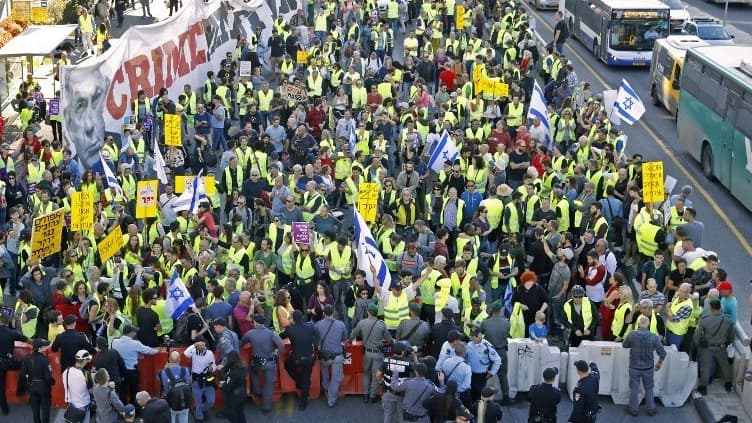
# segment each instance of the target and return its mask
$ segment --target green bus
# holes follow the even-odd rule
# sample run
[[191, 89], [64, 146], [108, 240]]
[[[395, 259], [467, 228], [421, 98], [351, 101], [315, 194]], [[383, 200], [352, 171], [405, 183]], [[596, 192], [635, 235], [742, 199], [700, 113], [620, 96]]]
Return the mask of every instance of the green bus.
[[747, 209], [752, 210], [752, 46], [706, 46], [687, 49], [682, 75], [677, 121], [678, 137], [693, 157], [700, 162], [703, 172], [707, 177], [716, 179], [728, 189]]

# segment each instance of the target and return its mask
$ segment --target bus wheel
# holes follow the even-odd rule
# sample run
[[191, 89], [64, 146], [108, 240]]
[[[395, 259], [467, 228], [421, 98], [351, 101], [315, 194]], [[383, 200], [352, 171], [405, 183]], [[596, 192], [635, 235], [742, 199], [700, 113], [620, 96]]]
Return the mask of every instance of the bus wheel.
[[655, 85], [653, 84], [651, 87], [651, 95], [653, 103], [656, 106], [660, 106], [661, 104], [657, 96], [657, 90]]
[[703, 173], [706, 177], [710, 179], [714, 179], [713, 170], [713, 155], [711, 147], [705, 143], [703, 146], [701, 157], [701, 164]]

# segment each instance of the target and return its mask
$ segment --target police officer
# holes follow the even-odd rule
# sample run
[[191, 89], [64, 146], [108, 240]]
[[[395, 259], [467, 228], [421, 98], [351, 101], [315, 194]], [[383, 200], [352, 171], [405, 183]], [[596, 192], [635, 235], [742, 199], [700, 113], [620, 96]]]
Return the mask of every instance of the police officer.
[[331, 305], [327, 304], [323, 310], [324, 318], [315, 324], [316, 339], [319, 351], [320, 366], [321, 372], [321, 386], [327, 393], [327, 403], [330, 408], [334, 406], [338, 398], [340, 384], [344, 376], [343, 370], [344, 358], [343, 344], [347, 339], [347, 331], [344, 323], [334, 318], [335, 308]]
[[51, 374], [51, 368], [50, 363], [46, 356], [40, 351], [44, 347], [50, 345], [49, 341], [42, 339], [35, 339], [33, 342], [33, 352], [23, 362], [21, 372], [19, 376], [20, 380], [24, 381], [30, 395], [29, 400], [32, 410], [32, 414], [34, 423], [49, 423], [50, 419], [51, 401], [51, 390], [55, 382]]
[[224, 318], [216, 318], [212, 323], [213, 330], [217, 335], [217, 345], [218, 359], [220, 363], [220, 368], [226, 364], [227, 355], [232, 351], [239, 351], [239, 341], [236, 333], [233, 331], [227, 328], [228, 324], [227, 320]]
[[14, 366], [13, 353], [15, 341], [22, 341], [26, 340], [25, 336], [19, 331], [8, 327], [9, 319], [4, 315], [0, 317], [0, 413], [6, 416], [9, 412], [6, 396], [6, 375], [7, 371], [18, 367]]
[[596, 420], [596, 415], [600, 409], [598, 402], [599, 381], [600, 375], [597, 365], [593, 363], [588, 364], [585, 360], [579, 360], [574, 363], [579, 379], [573, 393], [573, 406], [569, 421], [573, 423], [594, 423]]
[[503, 396], [502, 401], [502, 405], [507, 405], [512, 404], [509, 395], [509, 386], [507, 377], [508, 369], [508, 364], [507, 355], [510, 326], [510, 322], [503, 314], [503, 306], [500, 299], [491, 304], [491, 316], [484, 320], [481, 324], [480, 329], [486, 340], [491, 343], [501, 359], [501, 364], [497, 374], [501, 391]]
[[[429, 380], [425, 378], [428, 368], [424, 363], [417, 363], [415, 366], [415, 377], [399, 379], [392, 382], [390, 391], [399, 394], [403, 394], [402, 403], [402, 420], [408, 422], [414, 422], [427, 423], [431, 421], [428, 415], [428, 411], [423, 407], [423, 402], [432, 395], [437, 392], [436, 386]], [[385, 412], [385, 422], [387, 416]]]
[[[93, 354], [95, 350], [86, 335], [76, 330], [76, 324], [77, 318], [73, 315], [69, 315], [64, 318], [63, 323], [65, 330], [54, 338], [51, 349], [54, 353], [60, 351], [61, 372], [75, 364], [75, 356], [78, 351], [83, 349]], [[0, 348], [2, 348], [2, 343], [0, 343]]]
[[528, 423], [556, 423], [557, 419], [557, 407], [561, 399], [561, 391], [554, 384], [555, 379], [558, 374], [558, 368], [546, 368], [543, 372], [543, 383], [541, 384], [532, 386], [529, 393], [530, 402]]
[[471, 383], [471, 398], [473, 402], [481, 400], [481, 391], [485, 388], [488, 379], [496, 375], [501, 365], [502, 360], [491, 343], [483, 338], [480, 328], [475, 327], [471, 331], [471, 340], [467, 345], [467, 360], [472, 372]]
[[702, 395], [707, 395], [707, 386], [710, 380], [713, 361], [719, 370], [725, 384], [726, 392], [732, 392], [732, 370], [727, 357], [726, 347], [734, 342], [735, 336], [734, 323], [729, 317], [721, 312], [721, 301], [717, 298], [709, 298], [710, 313], [701, 319], [694, 334], [694, 342], [697, 347], [700, 366], [700, 378], [697, 390]]
[[465, 358], [467, 354], [467, 348], [465, 344], [461, 342], [454, 346], [454, 354], [443, 361], [440, 367], [437, 364], [437, 369], [441, 371], [440, 380], [444, 379], [443, 383], [447, 383], [451, 380], [456, 381], [458, 395], [463, 404], [466, 408], [470, 408], [472, 404], [471, 397], [471, 390], [472, 370]]
[[354, 340], [359, 337], [362, 339], [365, 351], [363, 357], [364, 377], [363, 375], [364, 391], [364, 403], [375, 403], [378, 385], [375, 375], [384, 358], [381, 348], [383, 341], [393, 342], [393, 339], [384, 322], [377, 318], [379, 307], [374, 303], [368, 304], [368, 318], [360, 321], [353, 330], [350, 336], [350, 341]]
[[[264, 315], [254, 314], [255, 328], [247, 332], [240, 341], [240, 349], [246, 344], [250, 342], [253, 356], [250, 368], [250, 374], [252, 382], [254, 396], [263, 396], [262, 414], [269, 414], [272, 410], [273, 392], [277, 379], [277, 361], [278, 353], [284, 350], [284, 343], [277, 333], [266, 326], [266, 320]], [[263, 387], [260, 379], [262, 371], [264, 376]]]
[[304, 411], [307, 406], [310, 385], [311, 375], [314, 359], [313, 351], [315, 334], [314, 326], [310, 323], [305, 322], [301, 311], [295, 310], [292, 315], [293, 320], [293, 324], [287, 328], [280, 334], [281, 338], [289, 338], [293, 352], [285, 359], [284, 365], [285, 369], [291, 378], [295, 380], [296, 388], [300, 390], [299, 409]]
[[186, 348], [183, 355], [191, 360], [191, 386], [195, 409], [195, 420], [199, 423], [207, 420], [209, 410], [214, 406], [215, 400], [215, 374], [216, 365], [214, 355], [212, 351], [208, 349], [206, 341], [203, 336], [199, 336], [194, 343]]
[[402, 392], [393, 391], [391, 387], [398, 379], [403, 378], [411, 377], [414, 371], [412, 362], [406, 356], [407, 346], [402, 342], [396, 342], [393, 347], [393, 356], [383, 359], [380, 367], [376, 374], [376, 379], [383, 385], [382, 405], [384, 412], [384, 423], [390, 423], [397, 422], [402, 412]]

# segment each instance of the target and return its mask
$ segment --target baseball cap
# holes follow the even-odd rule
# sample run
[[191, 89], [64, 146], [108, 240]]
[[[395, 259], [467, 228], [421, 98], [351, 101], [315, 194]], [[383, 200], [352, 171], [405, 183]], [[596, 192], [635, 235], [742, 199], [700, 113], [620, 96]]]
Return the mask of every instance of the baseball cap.
[[50, 345], [49, 341], [45, 339], [38, 338], [33, 340], [32, 346], [34, 350], [38, 350], [46, 346]]
[[502, 310], [503, 306], [500, 300], [497, 300], [491, 304], [491, 308], [492, 312], [498, 312]]
[[723, 281], [719, 283], [717, 287], [718, 291], [732, 291], [732, 287], [733, 289], [731, 282], [727, 281]]
[[471, 299], [471, 305], [481, 305], [482, 303], [482, 301], [480, 297], [475, 297]]
[[129, 404], [124, 407], [123, 415], [130, 417], [135, 415], [136, 411], [135, 407], [133, 404]]
[[67, 326], [72, 324], [76, 323], [77, 319], [76, 316], [71, 314], [64, 317], [63, 324]]
[[88, 361], [92, 359], [91, 355], [88, 351], [84, 350], [80, 350], [76, 353], [75, 358], [77, 360], [84, 360]]
[[557, 376], [559, 372], [558, 368], [554, 367], [552, 368], [546, 368], [543, 372], [543, 379], [547, 381], [551, 381], [552, 380]]

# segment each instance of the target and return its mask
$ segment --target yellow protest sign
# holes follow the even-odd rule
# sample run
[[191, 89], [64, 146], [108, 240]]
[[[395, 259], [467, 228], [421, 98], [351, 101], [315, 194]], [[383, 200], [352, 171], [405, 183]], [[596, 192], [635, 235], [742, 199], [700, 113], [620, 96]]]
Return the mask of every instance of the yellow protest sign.
[[642, 164], [643, 188], [643, 198], [645, 202], [659, 202], [664, 201], [665, 197], [664, 190], [664, 171], [662, 162], [647, 162]]
[[[472, 77], [474, 85], [475, 84], [480, 84], [484, 78], [483, 77], [483, 66], [475, 64], [473, 66], [473, 73]], [[476, 91], [478, 91], [477, 88]]]
[[107, 261], [121, 249], [123, 245], [123, 236], [119, 225], [96, 245], [97, 246], [102, 264]]
[[14, 0], [11, 4], [11, 17], [14, 19], [29, 21], [31, 17], [31, 1], [25, 0]]
[[165, 139], [165, 144], [169, 146], [174, 146], [178, 147], [182, 146], [181, 119], [179, 115], [173, 114], [165, 114], [164, 117]]
[[509, 88], [508, 84], [498, 81], [494, 81], [494, 83], [492, 89], [492, 95], [495, 97], [499, 98], [504, 97], [508, 97], [509, 93]]
[[309, 55], [308, 51], [304, 50], [298, 50], [296, 54], [296, 63], [299, 64], [307, 64]]
[[[180, 193], [184, 192], [187, 188], [194, 181], [195, 176], [191, 175], [175, 175], [175, 192]], [[216, 193], [216, 184], [214, 175], [209, 175], [205, 176], [201, 176], [204, 183], [206, 194], [212, 194]]]
[[358, 202], [358, 211], [368, 223], [376, 221], [379, 186], [379, 183], [362, 183], [359, 185]]
[[32, 23], [38, 23], [45, 24], [49, 22], [49, 16], [47, 7], [31, 7], [30, 14]]
[[456, 5], [455, 9], [456, 21], [456, 27], [459, 31], [460, 30], [464, 29], [464, 9], [465, 11], [464, 5]]
[[65, 221], [65, 212], [62, 208], [45, 215], [41, 216], [34, 219], [32, 228], [31, 245], [31, 254], [29, 260], [30, 263], [40, 260], [61, 251], [62, 231]]
[[137, 185], [136, 194], [136, 218], [141, 219], [141, 218], [156, 217], [157, 215], [157, 202], [159, 183], [157, 180], [148, 180], [144, 181], [139, 181]]
[[84, 191], [80, 192], [74, 192], [71, 197], [71, 231], [85, 231], [90, 229], [94, 222], [94, 200], [93, 193], [89, 191]]

